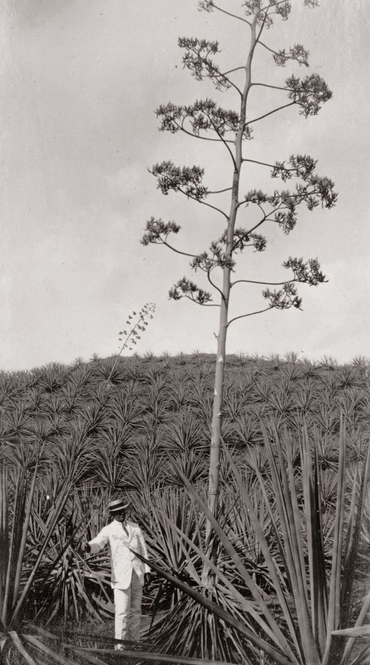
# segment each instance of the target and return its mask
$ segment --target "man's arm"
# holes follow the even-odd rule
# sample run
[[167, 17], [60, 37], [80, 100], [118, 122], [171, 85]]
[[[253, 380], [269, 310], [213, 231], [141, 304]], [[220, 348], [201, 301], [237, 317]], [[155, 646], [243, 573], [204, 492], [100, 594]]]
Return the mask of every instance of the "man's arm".
[[96, 537], [92, 540], [87, 543], [83, 546], [84, 551], [90, 552], [93, 554], [97, 553], [107, 545], [109, 539], [109, 535], [105, 526]]

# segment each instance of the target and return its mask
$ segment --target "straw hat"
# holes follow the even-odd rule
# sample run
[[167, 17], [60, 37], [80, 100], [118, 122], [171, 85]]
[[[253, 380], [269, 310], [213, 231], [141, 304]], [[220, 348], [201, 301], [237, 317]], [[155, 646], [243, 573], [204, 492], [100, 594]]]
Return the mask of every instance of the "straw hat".
[[125, 510], [129, 507], [130, 503], [131, 502], [128, 502], [123, 499], [115, 499], [117, 500], [110, 501], [108, 505], [108, 510], [110, 514]]

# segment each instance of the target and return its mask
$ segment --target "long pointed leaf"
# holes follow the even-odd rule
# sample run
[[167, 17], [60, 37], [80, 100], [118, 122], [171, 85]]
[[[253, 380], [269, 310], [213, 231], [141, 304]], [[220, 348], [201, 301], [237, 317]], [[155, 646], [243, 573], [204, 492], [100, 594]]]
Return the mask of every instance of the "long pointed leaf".
[[304, 423], [300, 440], [301, 452], [302, 481], [303, 485], [304, 510], [306, 525], [307, 539], [308, 566], [311, 604], [312, 627], [315, 638], [322, 653], [325, 647], [326, 639], [327, 593], [324, 554], [324, 548], [322, 534], [322, 526], [319, 473], [317, 453], [317, 446], [315, 446], [315, 461], [313, 465], [308, 433], [306, 423]]
[[335, 523], [333, 543], [332, 562], [330, 580], [330, 587], [328, 608], [327, 631], [327, 640], [322, 665], [327, 665], [329, 661], [332, 639], [332, 633], [337, 627], [339, 618], [340, 606], [340, 587], [342, 556], [343, 529], [344, 523], [345, 485], [346, 436], [343, 424], [343, 419], [341, 419], [339, 443], [339, 463], [336, 504]]
[[16, 647], [19, 652], [29, 665], [38, 665], [35, 661], [27, 651], [23, 645], [18, 635], [15, 631], [9, 631], [9, 635], [11, 638]]
[[5, 580], [5, 587], [1, 618], [3, 625], [8, 625], [8, 608], [11, 607], [13, 600], [13, 583], [14, 579], [13, 575], [14, 563], [16, 559], [16, 555], [18, 543], [16, 543], [19, 526], [18, 517], [19, 507], [23, 499], [23, 475], [21, 465], [18, 468], [17, 478], [15, 486], [15, 497], [13, 513], [13, 518], [8, 553], [8, 562]]
[[282, 665], [292, 665], [292, 662], [299, 662], [293, 661], [284, 654], [273, 647], [253, 632], [246, 628], [244, 624], [237, 620], [215, 603], [208, 598], [166, 571], [152, 561], [147, 560], [136, 552], [137, 557], [147, 564], [160, 575], [166, 579], [192, 598], [198, 603], [220, 618], [228, 625], [243, 635], [255, 645]]
[[19, 586], [20, 582], [27, 537], [29, 526], [31, 513], [33, 498], [36, 485], [36, 481], [38, 469], [38, 464], [36, 460], [34, 472], [30, 487], [28, 491], [26, 506], [23, 519], [22, 536], [17, 555], [17, 564], [14, 582], [14, 600], [18, 597]]
[[[367, 617], [370, 606], [370, 591], [365, 597], [362, 607], [355, 625], [352, 629], [345, 629], [348, 630], [355, 630], [360, 629], [365, 627], [363, 624]], [[353, 648], [355, 643], [355, 639], [349, 639], [343, 653], [342, 659], [340, 665], [344, 665], [350, 654]], [[341, 634], [336, 632], [332, 634]], [[353, 635], [354, 638], [357, 635]]]
[[332, 635], [336, 635], [346, 637], [352, 637], [350, 638], [359, 637], [370, 636], [370, 624], [338, 630], [332, 632]]
[[25, 639], [31, 644], [39, 650], [48, 656], [51, 661], [49, 662], [56, 662], [61, 664], [59, 665], [76, 665], [75, 662], [61, 655], [44, 644], [36, 637], [32, 635], [24, 635]]
[[90, 649], [78, 647], [73, 647], [70, 645], [64, 645], [66, 646], [84, 657], [90, 650], [94, 653], [105, 653], [110, 655], [123, 658], [126, 657], [140, 658], [140, 660], [147, 660], [151, 661], [175, 663], [187, 665], [234, 665], [226, 661], [218, 661], [195, 658], [176, 656], [167, 654], [126, 649], [125, 647], [122, 651], [113, 651], [109, 649]]
[[299, 591], [300, 595], [295, 600], [298, 621], [300, 625], [300, 634], [303, 647], [305, 651], [308, 662], [319, 662], [319, 653], [318, 646], [315, 640], [308, 602], [307, 580], [305, 567], [301, 527], [301, 519], [298, 502], [291, 452], [290, 448], [292, 444], [286, 433], [284, 438], [289, 482], [289, 493], [291, 501], [291, 507], [293, 515], [293, 522], [289, 525], [292, 535], [291, 539], [294, 545], [294, 559]]
[[7, 470], [2, 460], [1, 462], [0, 467], [0, 483], [1, 481], [0, 490], [0, 550], [1, 554], [0, 563], [0, 602], [1, 614], [4, 607], [6, 581], [9, 558], [9, 540], [8, 491], [8, 477]]
[[[342, 625], [346, 625], [350, 615], [351, 598], [354, 579], [363, 518], [364, 504], [366, 492], [368, 488], [368, 481], [370, 465], [370, 447], [368, 446], [361, 477], [359, 494], [356, 501], [351, 504], [350, 517], [350, 521], [354, 524], [351, 530], [349, 525], [346, 532], [351, 531], [347, 536], [347, 540], [351, 542], [346, 548], [348, 552], [344, 562], [343, 571], [343, 580], [341, 600]], [[353, 497], [357, 496], [356, 488], [354, 483]], [[353, 517], [356, 504], [356, 515], [353, 519]]]

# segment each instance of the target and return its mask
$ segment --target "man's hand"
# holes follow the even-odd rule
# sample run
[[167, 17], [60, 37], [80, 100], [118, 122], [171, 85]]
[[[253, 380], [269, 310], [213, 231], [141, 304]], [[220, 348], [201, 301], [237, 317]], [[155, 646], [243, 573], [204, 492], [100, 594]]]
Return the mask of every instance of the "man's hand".
[[91, 552], [91, 548], [88, 542], [86, 542], [82, 544], [81, 549], [84, 554], [86, 554]]

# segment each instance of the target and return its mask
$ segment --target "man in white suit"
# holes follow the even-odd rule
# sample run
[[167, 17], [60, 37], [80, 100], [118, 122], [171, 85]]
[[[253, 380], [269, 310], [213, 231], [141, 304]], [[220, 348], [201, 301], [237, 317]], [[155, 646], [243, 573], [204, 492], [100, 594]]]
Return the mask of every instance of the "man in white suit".
[[[129, 505], [123, 499], [117, 499], [108, 504], [109, 513], [113, 518], [112, 522], [103, 528], [95, 538], [83, 546], [84, 551], [95, 554], [109, 544], [111, 559], [111, 585], [114, 591], [115, 613], [115, 639], [139, 641], [140, 633], [142, 590], [145, 580], [150, 568], [134, 555], [135, 551], [144, 557], [148, 558], [144, 537], [140, 528], [137, 524], [126, 519], [126, 511]], [[115, 648], [124, 648], [121, 644]]]

